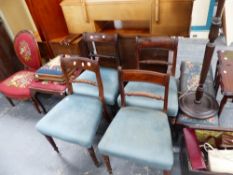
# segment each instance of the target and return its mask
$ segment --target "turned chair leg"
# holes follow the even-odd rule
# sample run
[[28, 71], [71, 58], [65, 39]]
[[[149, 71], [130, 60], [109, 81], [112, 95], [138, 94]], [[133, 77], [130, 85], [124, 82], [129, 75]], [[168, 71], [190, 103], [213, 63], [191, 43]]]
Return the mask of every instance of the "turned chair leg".
[[171, 175], [171, 171], [165, 170], [163, 172], [164, 175]]
[[58, 147], [56, 145], [52, 137], [50, 136], [45, 135], [46, 138], [52, 146], [54, 150], [58, 153], [59, 153]]
[[34, 106], [38, 112], [39, 113], [41, 113], [39, 106], [39, 105], [36, 99], [32, 97], [31, 100], [32, 101]]
[[13, 99], [9, 99], [11, 98], [5, 96], [6, 98], [13, 107], [15, 106], [15, 105], [12, 100]]
[[99, 163], [96, 157], [95, 151], [94, 151], [93, 147], [89, 148], [88, 147], [88, 151], [90, 156], [96, 167], [99, 167]]
[[35, 95], [35, 99], [39, 105], [42, 109], [44, 114], [48, 113], [47, 112], [45, 108], [41, 102], [38, 98], [37, 95]]
[[112, 174], [112, 170], [109, 158], [109, 156], [103, 155], [103, 160], [109, 174]]

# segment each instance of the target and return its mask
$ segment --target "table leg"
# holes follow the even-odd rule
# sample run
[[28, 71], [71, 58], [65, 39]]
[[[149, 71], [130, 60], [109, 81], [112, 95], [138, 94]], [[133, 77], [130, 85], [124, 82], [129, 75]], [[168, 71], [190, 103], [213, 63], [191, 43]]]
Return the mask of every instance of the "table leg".
[[223, 97], [220, 104], [220, 105], [218, 114], [219, 118], [222, 112], [223, 108], [225, 105], [227, 101], [227, 96], [223, 96]]

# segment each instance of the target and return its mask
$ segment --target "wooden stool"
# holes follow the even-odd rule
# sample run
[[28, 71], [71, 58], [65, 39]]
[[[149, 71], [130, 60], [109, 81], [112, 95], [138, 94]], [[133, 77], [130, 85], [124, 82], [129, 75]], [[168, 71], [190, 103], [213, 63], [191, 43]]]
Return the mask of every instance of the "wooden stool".
[[216, 94], [217, 92], [220, 84], [221, 88], [221, 92], [223, 96], [223, 97], [220, 103], [220, 106], [218, 114], [220, 116], [224, 107], [226, 103], [228, 98], [232, 99], [233, 101], [233, 51], [218, 51], [218, 60], [216, 69], [215, 78], [216, 86], [215, 84]]

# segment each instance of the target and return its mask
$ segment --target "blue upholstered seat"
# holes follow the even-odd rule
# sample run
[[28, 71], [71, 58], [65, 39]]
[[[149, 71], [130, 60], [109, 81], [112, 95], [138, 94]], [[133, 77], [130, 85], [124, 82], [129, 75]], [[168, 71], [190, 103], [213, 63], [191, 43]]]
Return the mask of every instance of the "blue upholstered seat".
[[[150, 83], [140, 82], [129, 82], [125, 87], [125, 92], [132, 92], [141, 91], [151, 93], [158, 95], [162, 97], [164, 96], [164, 87], [162, 86]], [[135, 106], [149, 108], [162, 110], [164, 102], [147, 97], [135, 96], [126, 96], [126, 106]], [[168, 110], [167, 115], [169, 116], [176, 117], [178, 112], [178, 94], [176, 81], [175, 77], [171, 77], [170, 80], [169, 88], [168, 105]], [[121, 102], [120, 96], [118, 98], [118, 103], [120, 106]]]
[[[116, 99], [118, 94], [119, 80], [118, 82], [118, 73], [116, 69], [100, 67], [100, 72], [103, 84], [104, 93], [105, 99], [107, 104], [112, 105], [113, 105], [116, 103]], [[91, 85], [83, 83], [73, 83], [73, 88], [74, 92], [80, 94], [93, 96], [98, 97], [98, 87]], [[87, 70], [83, 72], [77, 79], [87, 80], [91, 81], [96, 82], [96, 78], [94, 73], [90, 71]]]
[[102, 155], [107, 155], [114, 156], [130, 160], [159, 169], [166, 170], [170, 170], [173, 164], [173, 156], [170, 129], [167, 116], [166, 114], [160, 111], [149, 109], [142, 108], [138, 107], [122, 107], [119, 111], [111, 123], [100, 142], [98, 147]]
[[47, 135], [66, 141], [78, 144], [87, 148], [91, 147], [92, 143], [94, 137], [102, 115], [102, 105], [101, 101], [97, 98], [90, 97], [86, 96], [72, 94], [66, 97], [61, 101], [42, 118], [38, 123], [36, 127], [42, 134]]

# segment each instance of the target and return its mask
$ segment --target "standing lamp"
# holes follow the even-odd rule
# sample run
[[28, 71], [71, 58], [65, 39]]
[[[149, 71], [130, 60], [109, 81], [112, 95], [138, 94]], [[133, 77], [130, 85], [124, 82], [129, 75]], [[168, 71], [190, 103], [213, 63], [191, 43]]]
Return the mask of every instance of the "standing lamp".
[[212, 117], [217, 114], [219, 106], [215, 98], [205, 92], [203, 87], [206, 79], [211, 62], [213, 53], [215, 48], [215, 46], [214, 42], [218, 36], [219, 32], [219, 28], [220, 28], [222, 23], [221, 21], [222, 15], [224, 8], [225, 0], [218, 0], [218, 2], [216, 14], [212, 21], [212, 24], [210, 29], [209, 38], [209, 42], [206, 44], [205, 53], [202, 66], [199, 83], [196, 92], [188, 92], [187, 94], [180, 98], [179, 103], [180, 101], [180, 107], [182, 112], [186, 115], [193, 118], [202, 119], [206, 119]]

